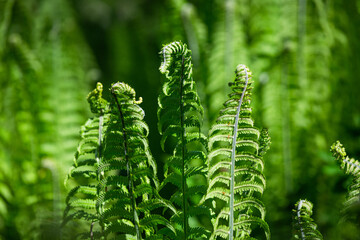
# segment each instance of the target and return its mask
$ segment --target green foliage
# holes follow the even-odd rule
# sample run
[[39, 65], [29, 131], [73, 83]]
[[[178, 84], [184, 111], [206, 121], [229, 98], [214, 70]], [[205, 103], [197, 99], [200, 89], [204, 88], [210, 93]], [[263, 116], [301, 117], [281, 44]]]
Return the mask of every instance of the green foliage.
[[[272, 141], [271, 151], [264, 156], [266, 183], [266, 190], [261, 200], [266, 207], [266, 220], [270, 226], [272, 239], [288, 239], [291, 234], [290, 221], [292, 204], [300, 198], [311, 199], [316, 207], [316, 221], [326, 240], [357, 239], [359, 235], [359, 213], [356, 201], [356, 177], [345, 177], [327, 149], [335, 139], [341, 138], [351, 156], [358, 156], [360, 143], [360, 100], [359, 87], [360, 63], [358, 55], [360, 50], [360, 0], [335, 1], [307, 0], [290, 1], [286, 0], [186, 0], [154, 1], [132, 0], [0, 0], [0, 239], [73, 239], [76, 232], [85, 232], [83, 236], [96, 239], [102, 231], [99, 221], [92, 223], [83, 219], [68, 222], [65, 229], [60, 230], [61, 213], [66, 206], [66, 190], [61, 183], [71, 163], [79, 138], [78, 130], [91, 113], [86, 105], [86, 95], [98, 80], [108, 89], [112, 82], [127, 81], [144, 100], [141, 106], [147, 113], [145, 118], [150, 130], [148, 143], [158, 167], [154, 175], [148, 177], [153, 188], [158, 181], [161, 195], [173, 203], [163, 200], [158, 209], [149, 209], [151, 214], [159, 214], [176, 225], [178, 236], [174, 236], [171, 227], [156, 226], [153, 230], [172, 239], [180, 238], [183, 231], [181, 216], [181, 198], [173, 193], [179, 189], [163, 179], [174, 171], [169, 154], [174, 156], [174, 149], [179, 142], [176, 135], [169, 134], [161, 145], [161, 135], [154, 131], [158, 123], [155, 111], [159, 91], [161, 87], [158, 52], [162, 43], [178, 39], [187, 44], [192, 53], [193, 74], [204, 111], [199, 121], [202, 133], [208, 132], [230, 90], [225, 83], [238, 63], [245, 63], [254, 73], [252, 104], [252, 117], [256, 123], [269, 129]], [[103, 97], [112, 101], [98, 102], [100, 91], [93, 91], [92, 117], [82, 129], [82, 134], [91, 134], [91, 142], [82, 142], [78, 150], [97, 149], [100, 125], [104, 126], [102, 130], [102, 152], [111, 113], [110, 105], [116, 104], [111, 91], [104, 91]], [[79, 158], [79, 174], [75, 169], [68, 182], [70, 188], [81, 186], [81, 190], [67, 200], [97, 199], [98, 177], [104, 180], [105, 176], [98, 174], [97, 158], [91, 153], [90, 160]], [[199, 227], [212, 231], [211, 216], [202, 213], [188, 216], [189, 227], [196, 231]], [[201, 174], [189, 178], [186, 183], [188, 187], [207, 185], [207, 179]], [[205, 152], [208, 144], [188, 143], [187, 150]], [[188, 197], [189, 207], [199, 205], [203, 192]], [[202, 167], [206, 155], [189, 161], [189, 167]], [[252, 238], [265, 238], [263, 229], [252, 226]], [[211, 210], [216, 213], [225, 207], [225, 201], [215, 199], [216, 207]], [[199, 133], [199, 126], [187, 126], [187, 132]], [[258, 154], [263, 155], [262, 143], [266, 141], [260, 137]], [[95, 209], [84, 209], [84, 213], [98, 214], [95, 202]], [[69, 208], [68, 217], [81, 209]], [[105, 110], [100, 124], [100, 108]], [[113, 171], [103, 171], [111, 176]], [[210, 199], [205, 204], [212, 207]], [[345, 186], [351, 186], [348, 194]], [[107, 238], [117, 237], [110, 233]]]
[[[177, 239], [199, 239], [207, 236], [205, 230], [199, 227], [195, 228], [189, 225], [189, 217], [208, 213], [204, 206], [200, 206], [192, 199], [196, 195], [204, 195], [206, 191], [206, 186], [200, 183], [205, 179], [204, 165], [206, 160], [206, 150], [207, 138], [202, 134], [200, 129], [202, 122], [203, 111], [192, 74], [191, 52], [186, 45], [180, 42], [174, 42], [164, 46], [160, 53], [163, 59], [160, 68], [161, 73], [165, 75], [165, 81], [158, 101], [159, 105], [158, 112], [158, 123], [159, 131], [162, 135], [161, 144], [162, 148], [173, 155], [168, 159], [165, 168], [165, 178], [160, 187], [160, 189], [166, 188], [166, 185], [171, 185], [175, 189], [169, 200], [176, 206], [178, 210], [171, 218], [172, 223], [179, 226], [177, 229]], [[191, 185], [191, 181], [196, 181], [196, 185]]]
[[322, 240], [323, 238], [321, 234], [317, 229], [317, 225], [316, 225], [311, 217], [312, 213], [313, 205], [312, 203], [306, 200], [299, 200], [295, 205], [295, 209], [293, 209], [293, 239], [298, 239], [305, 240], [307, 239]]
[[63, 202], [62, 195], [65, 191], [62, 186], [65, 164], [70, 163], [78, 138], [78, 127], [85, 118], [84, 102], [90, 78], [86, 75], [93, 66], [90, 51], [81, 45], [85, 45], [70, 9], [67, 1], [60, 1], [53, 5], [54, 1], [47, 1], [1, 0], [0, 5], [0, 82], [1, 86], [0, 121], [0, 156], [2, 164], [2, 169], [0, 178], [3, 185], [0, 200], [0, 238], [9, 239], [36, 239], [45, 238], [60, 239], [60, 221]]
[[214, 231], [211, 239], [246, 239], [250, 237], [253, 230], [257, 225], [263, 228], [267, 239], [271, 238], [269, 228], [265, 220], [265, 208], [260, 199], [263, 193], [265, 186], [265, 178], [263, 174], [264, 166], [262, 157], [268, 149], [270, 144], [270, 139], [266, 129], [261, 132], [254, 127], [253, 120], [251, 117], [251, 106], [252, 74], [246, 66], [242, 65], [237, 65], [235, 81], [230, 83], [232, 91], [220, 112], [219, 116], [209, 132], [209, 158], [208, 163], [209, 167], [208, 174], [209, 187], [206, 198], [212, 202], [215, 218], [213, 221]]

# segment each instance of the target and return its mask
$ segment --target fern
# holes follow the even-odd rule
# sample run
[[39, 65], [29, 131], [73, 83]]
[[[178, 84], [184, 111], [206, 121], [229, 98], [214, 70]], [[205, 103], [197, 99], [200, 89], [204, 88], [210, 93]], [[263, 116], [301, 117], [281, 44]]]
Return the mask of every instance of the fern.
[[[108, 112], [109, 107], [107, 101], [102, 98], [102, 85], [98, 82], [96, 89], [91, 92], [88, 96], [88, 100], [91, 110], [95, 116], [87, 121], [81, 129], [81, 137], [75, 157], [73, 166], [68, 175], [67, 179], [77, 182], [76, 186], [68, 194], [66, 201], [67, 206], [64, 213], [64, 219], [63, 224], [66, 224], [70, 220], [77, 219], [81, 219], [92, 222], [98, 222], [100, 210], [96, 208], [96, 201], [99, 195], [97, 188], [98, 183], [104, 178], [103, 172], [98, 172], [102, 157], [103, 138], [110, 116]], [[88, 236], [92, 234], [91, 232]]]
[[146, 137], [148, 133], [148, 126], [143, 122], [144, 112], [138, 105], [142, 100], [135, 101], [135, 90], [123, 83], [117, 83], [112, 86], [111, 91], [113, 98], [110, 105], [102, 97], [102, 85], [98, 83], [97, 88], [89, 94], [88, 99], [91, 109], [95, 116], [86, 123], [82, 130], [82, 139], [79, 144], [78, 150], [75, 156], [75, 163], [68, 176], [80, 183], [69, 192], [67, 199], [67, 206], [64, 217], [64, 224], [69, 220], [80, 219], [90, 222], [90, 232], [80, 234], [84, 237], [92, 239], [102, 237], [122, 237], [126, 239], [143, 239], [149, 237], [158, 237], [155, 232], [159, 224], [167, 227], [164, 233], [173, 236], [174, 231], [166, 219], [156, 214], [150, 214], [151, 211], [159, 207], [170, 206], [167, 202], [158, 197], [157, 190], [156, 166], [151, 155]]
[[191, 52], [186, 45], [180, 42], [173, 42], [163, 47], [161, 53], [163, 60], [160, 68], [160, 72], [165, 75], [165, 82], [158, 100], [159, 104], [158, 113], [158, 124], [159, 130], [162, 135], [161, 144], [163, 149], [173, 154], [166, 163], [165, 178], [159, 189], [163, 189], [168, 184], [174, 185], [176, 189], [169, 199], [177, 208], [177, 213], [171, 217], [171, 222], [177, 226], [177, 239], [198, 239], [207, 235], [203, 228], [195, 228], [189, 225], [189, 218], [195, 216], [207, 213], [207, 209], [202, 206], [197, 205], [192, 198], [196, 195], [202, 196], [206, 191], [206, 186], [200, 182], [205, 179], [204, 166], [206, 156], [205, 151], [205, 147], [207, 139], [200, 131], [202, 121], [203, 111], [196, 89], [192, 74]]
[[321, 234], [317, 229], [317, 225], [314, 223], [312, 217], [311, 219], [313, 205], [312, 204], [312, 203], [306, 200], [300, 200], [296, 203], [294, 211], [293, 212], [293, 239], [298, 239], [305, 240], [307, 239], [322, 240], [323, 238]]
[[208, 200], [212, 200], [215, 218], [213, 222], [214, 231], [210, 239], [242, 239], [249, 238], [254, 227], [258, 225], [263, 228], [268, 240], [270, 235], [268, 226], [264, 219], [265, 217], [265, 211], [264, 206], [260, 199], [263, 193], [265, 186], [265, 178], [263, 174], [264, 163], [262, 157], [269, 148], [270, 140], [266, 129], [261, 132], [253, 126], [253, 121], [251, 117], [251, 107], [250, 107], [252, 83], [252, 74], [245, 65], [238, 65], [236, 71], [236, 76], [235, 81], [229, 84], [233, 92], [229, 94], [229, 99], [225, 102], [217, 120], [210, 130], [209, 135], [209, 158], [208, 163], [209, 167], [208, 178], [209, 186], [206, 198]]
[[352, 209], [356, 208], [359, 209], [360, 205], [360, 162], [353, 158], [349, 158], [346, 153], [345, 149], [341, 143], [338, 141], [331, 146], [331, 151], [337, 162], [342, 170], [348, 175], [352, 176], [353, 178], [352, 184], [349, 186], [347, 198], [344, 204], [344, 213], [350, 213]]

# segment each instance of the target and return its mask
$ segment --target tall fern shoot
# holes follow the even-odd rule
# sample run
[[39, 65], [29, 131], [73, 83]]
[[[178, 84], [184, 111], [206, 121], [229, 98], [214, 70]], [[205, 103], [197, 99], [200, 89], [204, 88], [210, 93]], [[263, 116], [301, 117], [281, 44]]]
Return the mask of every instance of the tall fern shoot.
[[191, 52], [186, 45], [180, 42], [173, 42], [163, 47], [160, 53], [163, 59], [160, 68], [160, 72], [165, 75], [165, 82], [158, 100], [159, 105], [158, 112], [158, 124], [159, 130], [162, 135], [161, 144], [163, 150], [172, 154], [166, 163], [165, 170], [165, 179], [161, 185], [160, 189], [166, 188], [167, 184], [172, 184], [176, 189], [171, 195], [170, 200], [176, 206], [178, 210], [176, 214], [172, 216], [171, 220], [177, 227], [177, 239], [200, 239], [206, 235], [205, 229], [199, 228], [195, 228], [189, 225], [189, 218], [195, 216], [208, 213], [204, 206], [198, 206], [193, 197], [197, 195], [202, 197], [206, 191], [206, 186], [200, 182], [205, 180], [204, 166], [206, 157], [206, 138], [201, 132], [200, 128], [202, 121], [203, 111], [192, 74]]
[[251, 100], [252, 78], [252, 74], [246, 66], [242, 65], [238, 65], [236, 69], [236, 77], [234, 81], [229, 84], [232, 90], [220, 113], [215, 123], [210, 130], [209, 135], [208, 180], [209, 184], [206, 199], [212, 203], [212, 208], [214, 215], [213, 225], [214, 229], [211, 239], [246, 239], [250, 237], [253, 230], [257, 225], [263, 228], [267, 239], [269, 239], [270, 235], [269, 227], [265, 221], [265, 211], [264, 206], [260, 199], [263, 193], [265, 186], [265, 178], [263, 174], [264, 163], [262, 157], [269, 148], [270, 140], [267, 130], [259, 131], [254, 125], [251, 115], [251, 109], [250, 104]]

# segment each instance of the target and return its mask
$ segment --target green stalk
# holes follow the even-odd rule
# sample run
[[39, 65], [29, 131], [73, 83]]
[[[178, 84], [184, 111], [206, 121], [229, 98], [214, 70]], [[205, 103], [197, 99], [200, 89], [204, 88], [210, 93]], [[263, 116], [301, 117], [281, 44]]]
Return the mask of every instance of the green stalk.
[[185, 168], [185, 152], [186, 154], [185, 136], [186, 134], [184, 124], [184, 112], [183, 107], [184, 109], [183, 96], [183, 89], [184, 69], [184, 62], [185, 60], [183, 55], [182, 57], [181, 73], [180, 84], [180, 104], [179, 102], [180, 108], [180, 123], [182, 131], [181, 130], [182, 150], [182, 171], [181, 179], [182, 185], [182, 189], [183, 213], [184, 236], [186, 240], [187, 239], [188, 227], [187, 216], [186, 195], [186, 189]]
[[303, 200], [300, 200], [298, 205], [297, 212], [297, 218], [300, 229], [301, 235], [301, 239], [304, 240], [305, 240], [305, 233], [304, 233], [302, 225], [300, 220], [301, 218], [301, 210], [303, 202]]
[[[103, 122], [103, 113], [101, 110], [99, 118], [98, 142], [98, 146], [95, 152], [95, 157], [98, 167], [100, 166], [101, 152], [102, 144], [102, 140]], [[97, 170], [97, 176], [99, 183], [104, 177], [104, 173], [103, 171], [99, 173]], [[99, 207], [99, 211], [100, 217], [103, 213], [103, 207], [104, 203], [100, 203], [102, 204]], [[94, 223], [95, 222], [92, 222], [90, 230], [90, 234], [91, 240], [93, 240], [93, 235], [92, 231]], [[100, 219], [100, 224], [102, 232], [103, 234], [104, 232], [104, 225], [102, 219]], [[106, 192], [106, 187], [105, 190]]]
[[231, 167], [230, 194], [230, 207], [229, 226], [229, 240], [233, 240], [233, 235], [234, 215], [234, 193], [235, 173], [235, 165], [236, 145], [237, 136], [239, 117], [242, 103], [246, 90], [248, 82], [248, 74], [246, 68], [244, 68], [246, 76], [246, 79], [244, 88], [241, 97], [239, 101], [239, 106], [238, 104], [237, 110], [234, 127], [233, 139], [232, 143], [231, 162]]

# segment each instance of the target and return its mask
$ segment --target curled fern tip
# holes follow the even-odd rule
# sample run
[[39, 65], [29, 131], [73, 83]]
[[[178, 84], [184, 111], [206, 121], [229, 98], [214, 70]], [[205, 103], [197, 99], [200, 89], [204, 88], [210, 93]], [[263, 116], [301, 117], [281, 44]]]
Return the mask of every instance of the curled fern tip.
[[87, 99], [88, 103], [90, 104], [91, 112], [94, 113], [99, 113], [103, 112], [106, 108], [107, 104], [107, 102], [106, 100], [102, 98], [103, 86], [100, 82], [98, 82], [95, 89], [88, 94]]
[[135, 94], [136, 96], [135, 90], [127, 84], [122, 82], [118, 82], [114, 84], [113, 84], [110, 90], [110, 91], [121, 99], [128, 100], [130, 99], [131, 100], [136, 104], [138, 104], [142, 103], [142, 97], [139, 97], [139, 100], [136, 100]]

